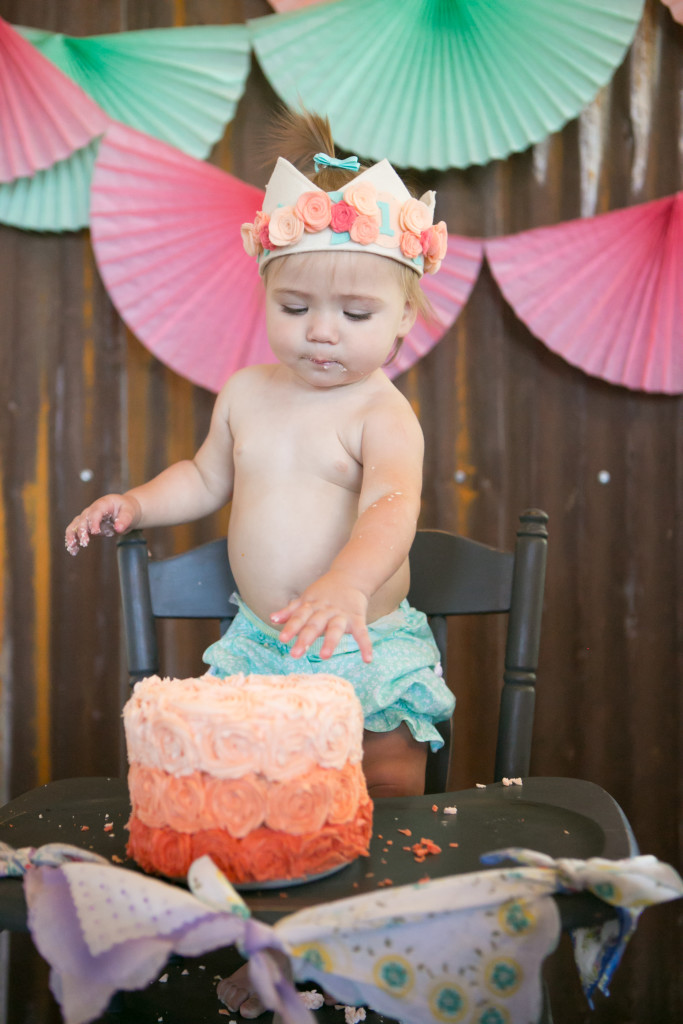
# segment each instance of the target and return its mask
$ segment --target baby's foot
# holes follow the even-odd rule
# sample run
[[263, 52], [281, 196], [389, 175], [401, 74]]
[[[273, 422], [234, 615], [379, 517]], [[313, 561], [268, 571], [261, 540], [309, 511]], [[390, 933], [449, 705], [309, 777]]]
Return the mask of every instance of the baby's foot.
[[250, 988], [248, 965], [244, 964], [228, 978], [223, 979], [218, 983], [216, 991], [218, 997], [227, 1007], [230, 1011], [235, 1012], [239, 1011], [242, 1016], [248, 1019], [254, 1019], [264, 1013], [266, 1009], [259, 998]]

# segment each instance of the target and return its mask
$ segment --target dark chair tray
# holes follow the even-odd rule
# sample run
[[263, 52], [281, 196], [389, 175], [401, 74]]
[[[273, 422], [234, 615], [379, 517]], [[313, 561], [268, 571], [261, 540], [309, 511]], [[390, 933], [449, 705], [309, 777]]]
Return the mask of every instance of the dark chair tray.
[[[376, 802], [373, 839], [369, 858], [361, 858], [337, 873], [319, 881], [275, 890], [254, 890], [243, 895], [256, 916], [269, 923], [300, 908], [370, 891], [388, 877], [394, 885], [409, 884], [424, 876], [437, 877], [480, 870], [480, 855], [505, 845], [538, 849], [554, 857], [619, 859], [638, 853], [634, 838], [618, 805], [606, 792], [593, 783], [572, 779], [531, 777], [521, 787], [492, 784], [485, 789], [472, 789], [443, 795], [385, 799]], [[127, 835], [125, 827], [130, 811], [126, 781], [116, 778], [85, 778], [56, 781], [15, 799], [3, 807], [0, 819], [0, 839], [15, 847], [32, 846], [58, 841], [93, 850], [110, 858], [115, 854], [128, 868], [137, 868], [124, 854]], [[1, 879], [0, 884], [0, 928], [26, 930], [26, 913], [21, 879]], [[443, 850], [441, 855], [428, 857], [421, 866], [405, 848], [425, 836], [435, 841]], [[456, 805], [458, 814], [446, 815], [442, 809]], [[410, 839], [397, 830], [402, 828], [413, 831]], [[108, 833], [103, 827], [110, 822], [115, 827]]]

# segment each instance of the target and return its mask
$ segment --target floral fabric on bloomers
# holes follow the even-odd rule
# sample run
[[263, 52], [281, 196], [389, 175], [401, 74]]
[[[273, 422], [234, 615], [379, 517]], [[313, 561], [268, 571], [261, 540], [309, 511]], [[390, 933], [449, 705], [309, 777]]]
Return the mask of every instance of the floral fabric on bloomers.
[[303, 657], [296, 659], [289, 654], [290, 645], [279, 642], [278, 631], [257, 617], [240, 599], [236, 597], [240, 610], [224, 636], [204, 652], [203, 659], [215, 675], [226, 676], [240, 673], [272, 675], [328, 673], [351, 681], [362, 706], [365, 728], [374, 732], [392, 731], [405, 721], [417, 741], [427, 741], [435, 751], [444, 743], [434, 724], [450, 717], [455, 705], [455, 699], [442, 678], [438, 650], [425, 615], [403, 601], [397, 610], [375, 621], [368, 627], [373, 649], [373, 661], [368, 664], [363, 661], [356, 640], [349, 634], [343, 635], [333, 657], [321, 660], [322, 637], [315, 641]]

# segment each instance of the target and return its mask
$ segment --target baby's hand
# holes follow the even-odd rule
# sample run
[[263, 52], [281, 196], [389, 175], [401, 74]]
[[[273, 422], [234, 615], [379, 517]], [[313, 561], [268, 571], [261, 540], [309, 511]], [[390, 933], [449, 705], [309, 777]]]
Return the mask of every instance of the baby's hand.
[[291, 657], [298, 658], [304, 655], [313, 641], [321, 635], [325, 637], [320, 653], [322, 659], [330, 658], [344, 633], [351, 633], [357, 641], [363, 660], [368, 664], [372, 659], [372, 646], [366, 624], [368, 600], [362, 592], [348, 584], [344, 578], [329, 572], [316, 581], [298, 598], [293, 599], [286, 607], [272, 614], [271, 619], [275, 624], [284, 623], [280, 633], [280, 639], [284, 644], [296, 636], [296, 641], [290, 651]]
[[65, 545], [68, 552], [74, 556], [78, 553], [79, 548], [87, 547], [91, 536], [100, 534], [108, 537], [124, 533], [135, 528], [140, 519], [141, 512], [139, 503], [133, 497], [117, 494], [109, 494], [99, 499], [87, 508], [68, 525], [65, 535]]

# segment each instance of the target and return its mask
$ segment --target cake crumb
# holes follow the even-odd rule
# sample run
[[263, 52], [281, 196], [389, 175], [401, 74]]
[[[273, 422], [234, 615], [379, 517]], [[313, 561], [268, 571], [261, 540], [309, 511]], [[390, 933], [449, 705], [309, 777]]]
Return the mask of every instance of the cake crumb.
[[457, 842], [450, 842], [448, 847], [457, 848], [459, 847], [459, 843]]
[[165, 983], [168, 981], [168, 977], [169, 977], [168, 973], [163, 974], [158, 980], [161, 983]]
[[80, 829], [82, 832], [91, 830], [90, 829], [89, 826], [85, 825], [82, 825]]
[[123, 863], [123, 859], [119, 856], [117, 854], [113, 854], [111, 857], [112, 861], [118, 864], [122, 864]]
[[451, 806], [449, 807], [445, 807], [443, 811], [444, 814], [452, 815], [457, 814], [457, 807], [455, 806]]
[[476, 783], [475, 786], [475, 788], [481, 789], [485, 789], [486, 788], [486, 784]]
[[402, 829], [400, 828], [396, 830], [402, 834], [408, 837], [412, 837], [412, 830], [408, 828]]
[[111, 833], [113, 830], [114, 826], [113, 822], [109, 822], [104, 824], [104, 831], [107, 833]]
[[302, 1001], [307, 1008], [312, 1010], [316, 1010], [323, 1006], [324, 998], [321, 993], [314, 989], [314, 990], [301, 991], [299, 995]]
[[436, 813], [439, 809], [437, 804], [433, 804], [431, 808], [432, 811]]
[[190, 973], [188, 969], [184, 969], [181, 973], [181, 976], [186, 976]]
[[345, 1024], [356, 1024], [366, 1019], [366, 1010], [362, 1007], [344, 1006], [344, 1016]]

